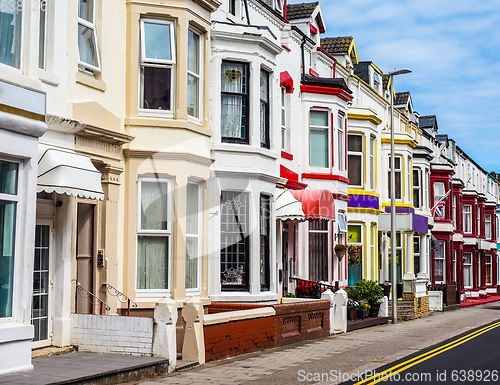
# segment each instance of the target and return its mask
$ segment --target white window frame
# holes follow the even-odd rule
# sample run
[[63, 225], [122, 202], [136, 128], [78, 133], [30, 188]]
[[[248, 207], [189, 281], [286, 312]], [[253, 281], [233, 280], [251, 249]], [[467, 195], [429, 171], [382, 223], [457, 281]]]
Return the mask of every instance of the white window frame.
[[338, 151], [338, 161], [339, 171], [341, 172], [345, 170], [345, 140], [346, 142], [345, 135], [345, 115], [339, 113], [337, 114], [338, 124], [338, 141], [337, 145]]
[[281, 87], [281, 91], [280, 95], [281, 101], [281, 113], [280, 117], [281, 135], [281, 149], [285, 151], [288, 148], [287, 143], [287, 133], [288, 135], [287, 129], [287, 125], [286, 106], [287, 102], [286, 99], [287, 91], [285, 87]]
[[478, 205], [476, 211], [476, 235], [479, 236], [481, 235], [481, 209]]
[[13, 245], [14, 249], [13, 256], [13, 269], [12, 273], [13, 275], [12, 279], [14, 286], [12, 296], [12, 310], [11, 308], [12, 315], [9, 317], [0, 317], [0, 324], [6, 322], [10, 322], [14, 320], [16, 297], [15, 287], [17, 280], [17, 272], [19, 269], [19, 265], [17, 252], [19, 249], [19, 242], [18, 237], [14, 236], [19, 232], [19, 214], [21, 202], [24, 194], [21, 190], [22, 181], [24, 180], [23, 175], [22, 164], [20, 161], [2, 157], [0, 157], [0, 160], [17, 164], [17, 189], [16, 194], [8, 194], [0, 193], [0, 201], [5, 201], [16, 204], [15, 213], [15, 223]]
[[[97, 38], [97, 33], [95, 25], [96, 18], [97, 0], [92, 0], [93, 12], [92, 18], [92, 22], [81, 18], [78, 16], [78, 24], [93, 30], [93, 34], [96, 51], [97, 67], [89, 63], [83, 62], [80, 58], [79, 47], [77, 47], [78, 53], [78, 62], [81, 67], [89, 69], [96, 72], [101, 72], [99, 49]], [[79, 8], [81, 0], [79, 0], [78, 5], [78, 13], [79, 15]]]
[[[404, 194], [403, 187], [403, 177], [404, 179], [403, 171], [403, 167], [404, 157], [401, 155], [395, 155], [394, 158], [394, 163], [396, 166], [396, 160], [399, 159], [399, 166], [397, 169], [395, 166], [395, 179], [396, 181], [396, 176], [399, 172], [400, 176], [400, 181], [399, 185], [400, 191], [400, 198], [397, 197], [397, 188], [395, 188], [396, 196], [395, 200], [401, 202], [403, 199]], [[389, 187], [388, 190], [388, 194], [390, 200], [391, 188], [390, 190], [391, 172], [391, 157], [389, 154], [388, 161], [388, 181], [387, 186]]]
[[[349, 182], [349, 186], [363, 188], [364, 186], [365, 161], [365, 153], [364, 155], [365, 147], [365, 143], [364, 135], [359, 133], [348, 133], [347, 138], [347, 157], [352, 156], [358, 156], [361, 158], [360, 165], [360, 180], [361, 184], [353, 184], [351, 180]], [[349, 150], [349, 137], [351, 137], [352, 136], [357, 136], [361, 138], [361, 147], [362, 147], [361, 151], [353, 151]]]
[[[25, 21], [25, 12], [31, 10], [21, 1], [11, 0], [5, 1], [5, 0], [0, 3], [2, 7], [6, 6], [8, 11], [12, 11], [16, 17], [20, 13], [21, 20], [19, 24], [21, 30], [19, 34], [19, 66], [13, 65], [8, 64], [0, 62], [0, 66], [6, 66], [15, 69], [19, 71], [22, 69], [24, 58], [24, 51]], [[17, 41], [16, 33], [18, 32], [14, 29], [14, 36], [13, 46]], [[13, 22], [16, 29], [17, 27], [16, 18], [11, 22]]]
[[[493, 267], [492, 259], [492, 255], [487, 254], [486, 256], [485, 254], [485, 285], [492, 285], [493, 271], [492, 267]], [[486, 270], [489, 269], [490, 273], [489, 275], [490, 281], [491, 282], [486, 281]]]
[[[203, 121], [203, 83], [202, 79], [203, 71], [203, 58], [204, 48], [203, 33], [196, 29], [190, 26], [189, 31], [198, 36], [199, 40], [199, 57], [198, 68], [199, 74], [197, 74], [187, 69], [188, 79], [190, 75], [191, 76], [197, 79], [199, 83], [198, 96], [198, 108], [199, 116], [197, 117], [189, 114], [188, 110], [188, 117], [196, 121], [197, 123]], [[189, 43], [189, 35], [188, 37], [188, 45]], [[188, 54], [189, 56], [189, 49]]]
[[421, 265], [422, 261], [421, 256], [422, 252], [421, 248], [422, 246], [421, 237], [415, 234], [413, 236], [413, 249], [414, 263], [413, 261], [414, 267], [414, 273], [416, 277], [420, 271], [416, 271], [415, 268], [415, 262], [417, 256], [419, 259], [419, 269], [421, 269]]
[[[176, 76], [175, 77], [176, 63], [176, 47], [175, 43], [176, 39], [176, 34], [175, 23], [171, 20], [155, 18], [149, 18], [145, 17], [140, 19], [140, 47], [139, 70], [139, 74], [138, 78], [139, 82], [139, 97], [138, 101], [139, 105], [139, 115], [145, 116], [174, 118], [175, 104]], [[157, 66], [171, 69], [170, 100], [170, 110], [165, 110], [147, 109], [142, 107], [143, 103], [143, 96], [144, 92], [142, 74], [142, 68], [148, 66]], [[170, 27], [170, 38], [171, 60], [155, 59], [146, 58], [146, 49], [145, 38], [144, 23], [151, 23], [169, 25]]]
[[[472, 268], [473, 262], [473, 254], [470, 252], [466, 252], [464, 253], [463, 264], [464, 268], [463, 269], [463, 273], [464, 287], [467, 288], [472, 288], [473, 282], [473, 266]], [[470, 285], [465, 286], [465, 280], [466, 266], [469, 267], [469, 281]], [[467, 255], [470, 255], [470, 262], [466, 263], [467, 257]]]
[[[422, 187], [422, 170], [418, 167], [414, 167], [413, 170], [413, 202], [412, 202], [415, 208], [421, 209], [423, 208], [422, 195], [423, 188]], [[418, 196], [418, 205], [415, 204], [415, 197]], [[417, 177], [415, 180], [415, 172]]]
[[485, 214], [485, 236], [487, 240], [493, 239], [492, 238], [492, 215], [490, 214]]
[[[329, 110], [325, 109], [316, 109], [312, 108], [309, 112], [309, 138], [308, 136], [309, 144], [309, 157], [308, 166], [312, 169], [318, 169], [329, 170], [331, 165], [331, 152], [332, 150], [330, 145], [331, 141], [331, 114]], [[326, 145], [327, 151], [327, 159], [326, 166], [315, 166], [311, 165], [311, 152], [310, 154], [311, 146], [311, 132], [314, 130], [318, 131], [322, 130], [327, 132], [327, 141]], [[327, 116], [327, 126], [314, 126], [311, 124], [310, 113], [315, 112], [325, 113]]]
[[376, 229], [376, 224], [372, 223], [371, 226], [370, 233], [370, 241], [371, 241], [370, 245], [370, 249], [372, 277], [370, 278], [375, 281], [376, 273], [375, 263], [376, 259], [376, 236], [377, 238]]
[[437, 259], [438, 261], [442, 261], [443, 271], [442, 276], [442, 280], [436, 280], [436, 278], [434, 275], [434, 279], [435, 283], [439, 284], [447, 282], [446, 281], [446, 257], [445, 259], [446, 253], [446, 242], [442, 240], [438, 240], [439, 246], [440, 244], [441, 253], [440, 258], [436, 258], [437, 254], [435, 250], [434, 257], [434, 262], [433, 271], [435, 272], [436, 263]]
[[452, 276], [453, 282], [457, 283], [457, 268], [458, 252], [457, 250], [453, 250], [453, 254], [452, 269]]
[[374, 88], [376, 92], [380, 94], [381, 81], [380, 74], [374, 70], [373, 73], [374, 77], [373, 78], [373, 88]]
[[[39, 5], [38, 9], [39, 13], [39, 29], [38, 33], [39, 33], [38, 65], [38, 69], [46, 70], [47, 64], [47, 25], [48, 13], [47, 15], [48, 0], [39, 0]], [[44, 22], [43, 37], [43, 41], [41, 41], [42, 24], [41, 26], [42, 14], [43, 16]], [[43, 60], [40, 56], [41, 51], [43, 54]]]
[[407, 184], [406, 184], [408, 195], [408, 200], [411, 201], [412, 195], [412, 184], [413, 186], [412, 179], [412, 158], [410, 157], [407, 158], [406, 176]]
[[[192, 181], [188, 180], [188, 185], [192, 185], [197, 187], [198, 193], [197, 207], [198, 211], [198, 219], [197, 234], [188, 233], [188, 230], [186, 226], [186, 238], [197, 238], [198, 242], [197, 243], [198, 256], [197, 254], [198, 261], [197, 268], [197, 284], [195, 288], [186, 288], [186, 295], [189, 296], [199, 295], [201, 288], [201, 275], [202, 273], [201, 268], [202, 262], [201, 258], [202, 254], [202, 241], [201, 243], [202, 235], [202, 226], [203, 216], [202, 218], [203, 208], [202, 203], [203, 201], [202, 196], [202, 192], [201, 183], [196, 181]], [[187, 198], [186, 199], [186, 203], [188, 203]], [[187, 255], [187, 249], [186, 252]]]
[[[144, 298], [155, 297], [161, 297], [171, 294], [172, 282], [173, 276], [172, 271], [173, 249], [173, 180], [169, 178], [161, 177], [158, 178], [149, 176], [143, 176], [138, 176], [137, 187], [136, 228], [136, 255], [135, 284], [136, 296]], [[138, 282], [137, 277], [138, 243], [139, 236], [152, 236], [167, 237], [169, 241], [168, 244], [168, 260], [167, 264], [168, 268], [168, 276], [167, 289], [140, 289], [136, 286]], [[141, 206], [142, 184], [143, 182], [167, 183], [167, 230], [151, 230], [141, 229]]]
[[454, 195], [452, 197], [452, 222], [455, 229], [457, 229], [457, 197], [458, 196]]
[[468, 204], [464, 204], [463, 207], [463, 233], [466, 234], [472, 234], [472, 205]]

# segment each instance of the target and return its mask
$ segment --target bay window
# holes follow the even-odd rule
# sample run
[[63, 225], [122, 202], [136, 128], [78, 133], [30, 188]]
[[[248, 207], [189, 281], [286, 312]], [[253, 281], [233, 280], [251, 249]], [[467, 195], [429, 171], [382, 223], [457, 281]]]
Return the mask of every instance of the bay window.
[[175, 61], [175, 49], [174, 26], [173, 22], [159, 19], [141, 19], [141, 59], [140, 63], [141, 93], [140, 108], [148, 110], [173, 111], [173, 85]]
[[248, 120], [249, 92], [248, 88], [249, 82], [249, 77], [248, 64], [225, 61], [223, 61], [221, 68], [221, 138], [223, 142], [231, 142], [236, 143], [249, 144]]
[[268, 149], [270, 148], [269, 109], [269, 73], [261, 68], [260, 75], [260, 146]]
[[0, 160], [0, 264], [0, 319], [12, 317], [14, 269], [16, 224], [17, 204], [19, 200], [18, 191], [19, 165], [16, 163]]
[[477, 210], [476, 215], [477, 213], [476, 220], [476, 233], [478, 236], [481, 235], [481, 208], [479, 207], [477, 207]]
[[250, 210], [249, 205], [249, 193], [243, 192], [223, 191], [221, 197], [221, 231], [220, 260], [221, 282], [222, 290], [248, 290], [249, 276], [249, 214]]
[[492, 256], [490, 255], [485, 255], [485, 285], [491, 285], [492, 283]]
[[415, 208], [422, 208], [422, 173], [421, 169], [417, 168], [413, 168], [413, 204]]
[[472, 253], [464, 253], [463, 272], [464, 286], [469, 288], [472, 287]]
[[453, 195], [452, 200], [452, 222], [455, 229], [457, 228], [457, 196], [455, 195]]
[[339, 171], [343, 171], [345, 168], [345, 130], [344, 132], [345, 124], [345, 120], [344, 115], [339, 114], [338, 117], [338, 146], [337, 144], [338, 150], [338, 159]]
[[327, 111], [322, 111], [310, 110], [310, 166], [314, 167], [329, 168], [329, 120]]
[[434, 279], [435, 283], [444, 283], [445, 279], [445, 242], [440, 240], [438, 241], [439, 249], [434, 251]]
[[39, 56], [38, 67], [41, 69], [45, 69], [46, 63], [45, 64], [46, 58], [46, 20], [47, 12], [46, 14], [47, 0], [40, 0], [39, 7]]
[[172, 182], [167, 179], [148, 177], [140, 177], [138, 181], [138, 203], [137, 226], [137, 290], [164, 291], [169, 288], [169, 278], [172, 242], [171, 238], [172, 230]]
[[202, 47], [202, 36], [192, 29], [188, 29], [188, 80], [187, 84], [188, 98], [188, 105], [187, 107], [188, 115], [195, 118], [200, 119], [201, 103], [201, 92], [202, 88], [201, 79]]
[[490, 214], [486, 214], [485, 217], [485, 238], [489, 240], [492, 239], [492, 215]]
[[[403, 158], [400, 156], [394, 156], [395, 172], [395, 199], [402, 200], [402, 166]], [[388, 194], [390, 200], [391, 198], [391, 166], [390, 155], [389, 157], [389, 161], [388, 182]]]
[[[433, 205], [435, 205], [444, 197], [445, 193], [445, 186], [444, 182], [434, 182], [434, 198]], [[443, 210], [443, 217], [445, 216]]]
[[271, 213], [271, 200], [269, 195], [261, 195], [260, 198], [260, 283], [262, 291], [270, 291], [270, 235], [271, 231], [270, 227]]
[[309, 280], [316, 281], [328, 281], [328, 243], [329, 221], [317, 219], [315, 220], [309, 221]]
[[286, 88], [282, 86], [281, 91], [281, 149], [286, 151], [287, 147], [287, 129], [286, 108]]
[[3, 2], [2, 0], [0, 10], [0, 63], [19, 69], [21, 61], [21, 50], [22, 46], [21, 42], [22, 36], [22, 12], [24, 5], [21, 1], [19, 7], [17, 2], [13, 1]]
[[347, 151], [348, 149], [348, 171], [349, 185], [357, 187], [362, 187], [363, 179], [363, 136], [360, 134], [353, 134], [349, 133], [348, 136]]
[[414, 272], [417, 276], [420, 271], [421, 248], [421, 240], [419, 236], [417, 235], [413, 235], [413, 239], [414, 259]]
[[472, 206], [469, 204], [464, 204], [463, 207], [463, 232], [466, 234], [472, 234]]
[[186, 271], [185, 278], [185, 287], [187, 292], [192, 291], [199, 291], [200, 287], [200, 279], [201, 267], [200, 258], [201, 252], [200, 248], [201, 232], [201, 224], [202, 220], [201, 215], [201, 202], [200, 185], [196, 183], [187, 183], [187, 190], [186, 224], [186, 263], [185, 267]]
[[376, 168], [375, 170], [376, 164], [375, 158], [376, 146], [376, 138], [374, 137], [370, 137], [370, 187], [371, 189], [375, 189], [376, 179]]
[[78, 42], [79, 64], [83, 67], [94, 71], [100, 72], [100, 63], [95, 25], [96, 5], [96, 0], [79, 0], [78, 19]]

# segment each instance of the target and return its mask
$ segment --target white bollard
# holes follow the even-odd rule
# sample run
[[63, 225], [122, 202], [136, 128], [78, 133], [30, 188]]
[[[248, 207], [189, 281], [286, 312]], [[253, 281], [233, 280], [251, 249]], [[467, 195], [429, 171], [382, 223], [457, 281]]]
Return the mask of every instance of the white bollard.
[[175, 371], [177, 358], [176, 339], [177, 307], [175, 301], [169, 298], [163, 298], [155, 305], [154, 316], [153, 343], [153, 355], [157, 357], [162, 357], [169, 360], [169, 372]]
[[338, 332], [347, 333], [347, 310], [348, 296], [346, 292], [341, 288], [335, 293], [334, 306], [334, 326], [335, 324], [334, 332]]
[[335, 295], [329, 288], [322, 293], [321, 298], [323, 300], [327, 300], [330, 302], [329, 321], [329, 333], [330, 335], [334, 333], [334, 309], [335, 311], [334, 303], [334, 299]]
[[378, 317], [388, 317], [388, 308], [389, 300], [387, 296], [384, 296], [381, 303], [380, 304], [378, 315]]

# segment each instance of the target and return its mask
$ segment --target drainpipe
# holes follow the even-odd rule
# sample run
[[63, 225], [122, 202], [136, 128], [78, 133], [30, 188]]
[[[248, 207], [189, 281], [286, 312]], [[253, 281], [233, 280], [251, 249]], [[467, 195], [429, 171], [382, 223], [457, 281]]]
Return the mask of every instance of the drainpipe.
[[305, 79], [305, 74], [306, 76], [305, 69], [305, 36], [302, 36], [301, 50], [302, 56], [302, 78]]
[[248, 5], [248, 0], [244, 0], [246, 16], [247, 18], [247, 25], [250, 25], [251, 24], [250, 21]]

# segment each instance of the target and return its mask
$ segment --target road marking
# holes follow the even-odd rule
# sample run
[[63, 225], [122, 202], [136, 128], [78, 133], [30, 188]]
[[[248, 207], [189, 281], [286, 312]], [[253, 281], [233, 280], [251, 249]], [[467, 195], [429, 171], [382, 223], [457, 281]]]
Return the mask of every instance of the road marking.
[[[382, 372], [354, 384], [355, 385], [359, 385], [367, 383], [367, 385], [377, 384], [379, 382], [387, 379], [393, 375], [401, 372], [409, 368], [444, 352], [462, 344], [480, 335], [500, 326], [500, 322], [496, 322], [496, 323], [489, 325], [449, 343], [434, 349], [428, 352], [394, 366]], [[399, 369], [393, 372], [393, 370], [398, 368], [401, 368]], [[386, 376], [383, 375], [389, 373], [391, 373]], [[379, 379], [373, 381], [376, 377]]]

